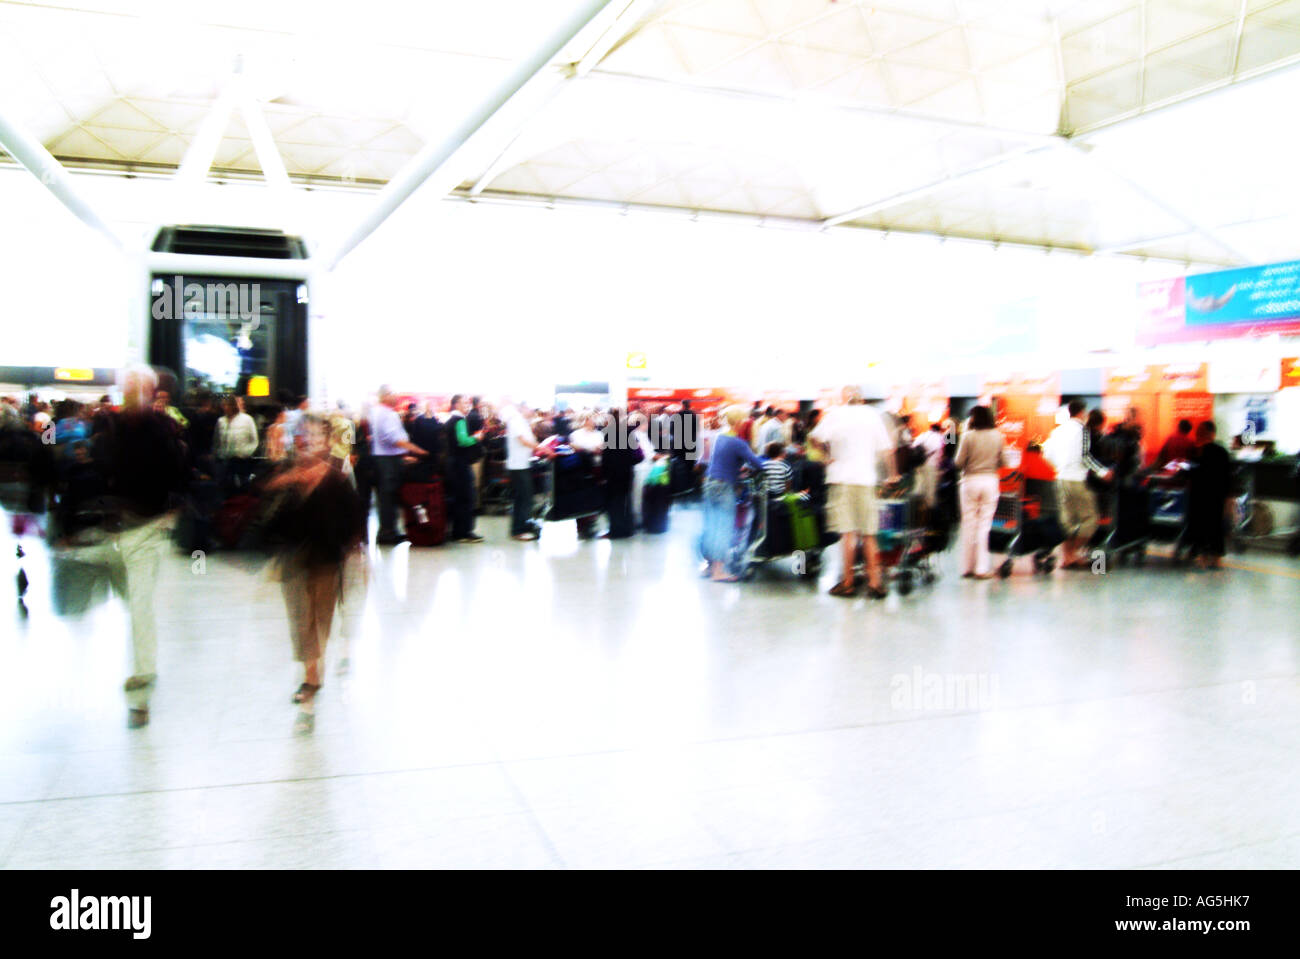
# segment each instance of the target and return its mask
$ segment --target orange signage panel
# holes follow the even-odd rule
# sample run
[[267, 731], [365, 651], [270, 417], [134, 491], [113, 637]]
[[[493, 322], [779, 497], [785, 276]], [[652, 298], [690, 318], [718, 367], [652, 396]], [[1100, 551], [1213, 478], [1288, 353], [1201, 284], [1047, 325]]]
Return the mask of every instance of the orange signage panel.
[[1300, 358], [1294, 357], [1281, 359], [1281, 380], [1280, 387], [1284, 389], [1287, 388], [1300, 387]]
[[1032, 442], [1042, 442], [1055, 427], [1055, 416], [1060, 404], [1060, 376], [1058, 372], [1045, 373], [1017, 373], [1006, 377], [986, 378], [981, 385], [981, 402], [993, 402], [998, 425], [1008, 444], [1023, 450]]

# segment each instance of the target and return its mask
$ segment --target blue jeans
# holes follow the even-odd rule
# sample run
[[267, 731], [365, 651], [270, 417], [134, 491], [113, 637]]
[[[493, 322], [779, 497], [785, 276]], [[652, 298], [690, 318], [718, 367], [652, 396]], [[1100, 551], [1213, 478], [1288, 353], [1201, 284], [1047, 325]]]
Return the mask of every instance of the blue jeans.
[[736, 492], [732, 484], [714, 479], [706, 479], [703, 489], [704, 513], [704, 528], [702, 542], [702, 551], [705, 559], [711, 562], [731, 563], [736, 533]]

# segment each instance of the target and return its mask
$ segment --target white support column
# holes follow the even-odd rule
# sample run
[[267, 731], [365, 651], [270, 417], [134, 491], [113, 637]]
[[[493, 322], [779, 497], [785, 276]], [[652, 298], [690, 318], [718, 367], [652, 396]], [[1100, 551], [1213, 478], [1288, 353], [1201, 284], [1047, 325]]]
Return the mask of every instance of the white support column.
[[1248, 0], [1239, 0], [1239, 7], [1235, 27], [1231, 72], [1234, 77], [1239, 69], [1241, 44], [1244, 31], [1244, 24], [1248, 11]]
[[531, 81], [544, 71], [569, 44], [613, 3], [621, 3], [625, 0], [587, 0], [529, 57], [524, 60], [441, 141], [428, 144], [407, 166], [382, 189], [373, 207], [341, 241], [324, 252], [320, 260], [323, 269], [332, 269], [350, 252], [368, 237], [404, 202], [419, 188], [436, 175], [442, 182], [435, 184], [442, 193], [449, 192], [463, 176], [463, 171], [450, 169], [454, 159], [469, 139], [495, 116]]
[[14, 159], [31, 173], [76, 217], [109, 240], [116, 250], [124, 250], [121, 238], [94, 210], [74, 188], [66, 171], [57, 160], [40, 142], [20, 128], [11, 118], [8, 110], [0, 107], [0, 144]]
[[518, 148], [532, 122], [567, 89], [571, 78], [557, 79], [557, 85], [550, 90], [541, 102], [537, 104], [529, 117], [508, 141], [482, 173], [477, 176], [469, 192], [470, 196], [479, 196], [486, 187], [503, 172], [524, 159]]
[[178, 187], [188, 188], [203, 182], [206, 178], [237, 103], [236, 83], [238, 75], [231, 77], [204, 119], [183, 158], [174, 181]]
[[[572, 86], [572, 81], [583, 79], [608, 55], [611, 50], [630, 35], [660, 0], [620, 0], [624, 7], [580, 59], [573, 63], [567, 73], [556, 78], [555, 85], [533, 108], [529, 116], [481, 174], [477, 176], [469, 192], [470, 196], [478, 196], [496, 177], [522, 159], [517, 150], [517, 146], [529, 125], [540, 116], [555, 99]], [[603, 11], [598, 19], [605, 19], [607, 13]]]
[[287, 171], [261, 107], [246, 76], [240, 74], [235, 79], [235, 92], [237, 105], [249, 131], [255, 153], [267, 185], [276, 190], [288, 191], [291, 185]]
[[660, 0], [621, 0], [624, 6], [607, 29], [602, 33], [584, 55], [573, 65], [572, 77], [579, 79], [586, 76], [593, 69], [620, 43], [630, 35], [657, 4]]

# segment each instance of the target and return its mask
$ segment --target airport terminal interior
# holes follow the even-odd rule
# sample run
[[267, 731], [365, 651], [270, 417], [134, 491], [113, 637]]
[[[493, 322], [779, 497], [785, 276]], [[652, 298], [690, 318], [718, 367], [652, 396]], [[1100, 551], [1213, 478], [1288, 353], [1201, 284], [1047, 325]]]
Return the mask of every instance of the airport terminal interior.
[[1296, 176], [1300, 0], [382, 0], [366, 5], [138, 0], [0, 2], [0, 511], [0, 869], [1291, 869], [1300, 865], [1300, 627], [1300, 188]]

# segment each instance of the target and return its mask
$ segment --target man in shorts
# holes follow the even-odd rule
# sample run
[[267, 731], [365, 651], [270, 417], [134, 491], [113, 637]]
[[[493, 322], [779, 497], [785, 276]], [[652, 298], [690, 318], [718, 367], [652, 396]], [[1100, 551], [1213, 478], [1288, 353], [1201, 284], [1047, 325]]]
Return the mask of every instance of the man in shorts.
[[1062, 546], [1064, 569], [1088, 568], [1088, 546], [1098, 527], [1099, 517], [1095, 498], [1085, 483], [1090, 474], [1107, 483], [1114, 477], [1114, 471], [1097, 461], [1090, 448], [1090, 434], [1085, 425], [1086, 403], [1075, 398], [1068, 403], [1068, 418], [1055, 429], [1044, 445], [1044, 453], [1057, 472], [1062, 526], [1069, 538]]
[[831, 408], [808, 437], [826, 456], [829, 491], [827, 511], [828, 527], [841, 536], [843, 571], [841, 581], [831, 589], [832, 595], [849, 597], [855, 594], [854, 570], [859, 542], [864, 544], [868, 571], [868, 596], [879, 599], [885, 597], [877, 548], [878, 517], [875, 489], [880, 477], [880, 464], [883, 458], [890, 483], [897, 480], [894, 461], [894, 444], [878, 412], [865, 404], [860, 388], [849, 386], [843, 390], [844, 405]]

